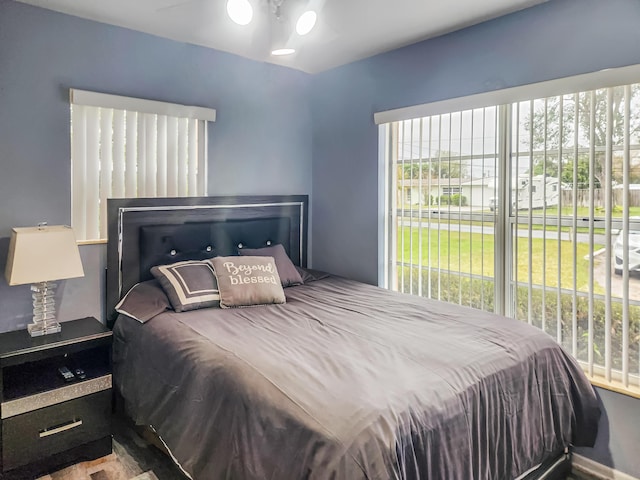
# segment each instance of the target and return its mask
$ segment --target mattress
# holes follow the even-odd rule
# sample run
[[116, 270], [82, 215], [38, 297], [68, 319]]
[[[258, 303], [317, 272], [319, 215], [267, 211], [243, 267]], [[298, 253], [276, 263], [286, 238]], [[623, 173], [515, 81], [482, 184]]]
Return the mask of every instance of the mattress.
[[114, 379], [128, 412], [137, 423], [152, 425], [183, 469], [194, 479], [513, 479], [571, 445], [593, 445], [600, 416], [594, 391], [577, 363], [547, 334], [519, 321], [464, 307], [390, 291], [337, 277], [329, 278], [285, 289], [287, 304], [235, 309], [210, 308], [180, 313], [167, 311], [142, 324], [121, 314], [114, 327]]

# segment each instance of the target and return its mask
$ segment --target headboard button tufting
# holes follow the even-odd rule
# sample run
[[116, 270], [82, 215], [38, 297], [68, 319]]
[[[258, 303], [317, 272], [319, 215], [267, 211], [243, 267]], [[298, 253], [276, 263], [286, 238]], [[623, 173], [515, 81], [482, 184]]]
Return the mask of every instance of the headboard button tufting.
[[173, 249], [170, 251], [170, 255], [172, 256], [176, 256], [177, 252], [175, 249]]
[[272, 242], [269, 240], [267, 240], [266, 244], [267, 246], [271, 246]]
[[207, 246], [206, 249], [207, 252], [211, 252], [212, 250], [212, 246]]
[[241, 243], [239, 243], [238, 246], [239, 249], [243, 248], [243, 244]]

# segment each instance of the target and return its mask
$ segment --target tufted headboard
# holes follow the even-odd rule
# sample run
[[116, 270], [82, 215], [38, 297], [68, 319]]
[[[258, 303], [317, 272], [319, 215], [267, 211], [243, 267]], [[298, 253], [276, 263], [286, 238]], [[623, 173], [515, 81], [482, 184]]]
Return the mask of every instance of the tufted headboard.
[[155, 265], [172, 263], [185, 260], [202, 259], [217, 256], [236, 255], [239, 248], [256, 248], [281, 243], [294, 263], [305, 268], [307, 264], [307, 231], [308, 195], [293, 196], [236, 196], [137, 199], [108, 199], [107, 296], [106, 314], [108, 326], [112, 326], [116, 316], [115, 307], [122, 295], [137, 283], [151, 278], [150, 269]]

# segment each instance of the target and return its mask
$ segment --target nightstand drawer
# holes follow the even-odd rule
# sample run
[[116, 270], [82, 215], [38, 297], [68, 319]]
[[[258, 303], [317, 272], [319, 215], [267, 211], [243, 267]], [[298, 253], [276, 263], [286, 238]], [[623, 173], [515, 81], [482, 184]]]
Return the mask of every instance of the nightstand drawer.
[[100, 392], [2, 420], [2, 443], [3, 470], [7, 471], [34, 461], [39, 460], [103, 437], [111, 433], [111, 389]]

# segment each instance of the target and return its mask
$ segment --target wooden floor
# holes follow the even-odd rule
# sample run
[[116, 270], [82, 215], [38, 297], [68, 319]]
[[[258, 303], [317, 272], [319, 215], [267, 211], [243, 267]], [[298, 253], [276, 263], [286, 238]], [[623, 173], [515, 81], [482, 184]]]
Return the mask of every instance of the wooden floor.
[[576, 471], [574, 468], [574, 472], [568, 477], [567, 476], [567, 480], [608, 480], [597, 476], [589, 475], [588, 473], [584, 472]]
[[579, 472], [573, 472], [568, 478], [567, 476], [567, 480], [608, 480], [598, 477]]

